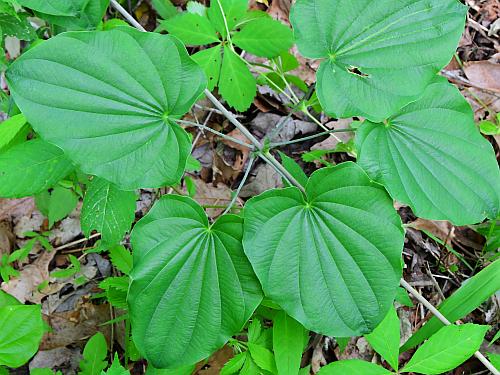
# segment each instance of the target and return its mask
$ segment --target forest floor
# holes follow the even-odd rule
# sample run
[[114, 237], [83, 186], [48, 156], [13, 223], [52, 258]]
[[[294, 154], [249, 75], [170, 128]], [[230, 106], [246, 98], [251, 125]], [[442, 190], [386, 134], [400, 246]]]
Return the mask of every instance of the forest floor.
[[[76, 373], [85, 341], [98, 330], [104, 333], [118, 350], [123, 350], [125, 333], [123, 324], [102, 325], [121, 313], [95, 297], [99, 293], [98, 282], [116, 272], [105, 255], [84, 252], [95, 244], [95, 239], [86, 240], [80, 230], [80, 205], [69, 216], [55, 225], [46, 236], [55, 250], [48, 252], [37, 242], [26, 261], [15, 265], [21, 276], [1, 285], [1, 289], [15, 296], [23, 303], [41, 303], [45, 318], [53, 330], [45, 335], [38, 353], [28, 366], [61, 369], [64, 374]], [[399, 206], [398, 210], [407, 228], [404, 250], [404, 278], [436, 306], [489, 263], [492, 255], [484, 255], [485, 239], [472, 227], [456, 227], [449, 223], [417, 219], [408, 207]], [[500, 0], [466, 0], [470, 8], [466, 28], [454, 59], [441, 73], [457, 86], [473, 107], [477, 123], [486, 120], [496, 123], [500, 107]], [[195, 199], [203, 205], [213, 206], [207, 213], [213, 218], [220, 215], [241, 180], [249, 159], [249, 150], [211, 135], [194, 133], [197, 141], [192, 155], [201, 162], [201, 172], [189, 174], [189, 189], [196, 188]], [[0, 253], [8, 253], [25, 245], [28, 240], [27, 232], [45, 233], [49, 231], [48, 221], [37, 209], [33, 198], [0, 199]], [[364, 338], [352, 338], [343, 354], [331, 337], [313, 336], [302, 363], [311, 365], [315, 373], [321, 365], [337, 359], [360, 359], [372, 361], [376, 355]], [[262, 86], [253, 106], [239, 118], [257, 137], [268, 135], [273, 125], [290, 114], [281, 96]], [[339, 141], [330, 135], [285, 147], [283, 151], [296, 160], [308, 174], [322, 166], [324, 162], [335, 163], [354, 159], [346, 152], [327, 153], [318, 160], [304, 162], [302, 155], [314, 150], [334, 150]], [[258, 162], [253, 165], [249, 179], [243, 188], [238, 203], [269, 189], [281, 186], [281, 177], [266, 164]], [[403, 341], [429, 318], [426, 309], [414, 300], [414, 307], [398, 307]], [[496, 294], [464, 320], [493, 326], [492, 332], [498, 331], [500, 320], [500, 294]], [[241, 136], [223, 117], [206, 109], [208, 102], [195, 107], [189, 116], [215, 129], [236, 137]], [[318, 132], [316, 125], [303, 117], [292, 115], [276, 137], [289, 140]], [[275, 18], [288, 22], [290, 0], [263, 0], [253, 3], [252, 7], [267, 11]], [[218, 374], [222, 365], [233, 355], [231, 349], [225, 347], [206, 362], [198, 366], [196, 374]], [[148, 30], [155, 30], [157, 15], [147, 1], [141, 1], [130, 9]], [[70, 254], [80, 258], [82, 265], [79, 273], [65, 279], [50, 278], [52, 271], [68, 267]], [[294, 73], [310, 84], [314, 82], [316, 63], [300, 58], [301, 65]], [[143, 190], [137, 205], [137, 220], [146, 213], [156, 198], [155, 191]], [[453, 374], [485, 373], [482, 365], [473, 358], [455, 370]], [[323, 120], [332, 128], [347, 127], [352, 120]], [[487, 135], [489, 140], [500, 158], [500, 135]], [[500, 354], [500, 345], [492, 345], [487, 351]], [[143, 373], [143, 362], [134, 366], [134, 373]], [[349, 143], [349, 133], [342, 133], [342, 142]], [[43, 290], [38, 285], [49, 279]], [[18, 372], [27, 373], [27, 366]], [[176, 1], [176, 5], [183, 6], [182, 1]]]

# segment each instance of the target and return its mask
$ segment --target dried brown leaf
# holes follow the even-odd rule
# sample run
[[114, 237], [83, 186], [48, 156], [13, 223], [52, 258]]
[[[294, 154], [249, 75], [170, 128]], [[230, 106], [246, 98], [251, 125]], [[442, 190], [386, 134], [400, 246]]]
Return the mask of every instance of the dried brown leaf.
[[7, 283], [2, 284], [1, 289], [7, 293], [12, 295], [17, 298], [20, 302], [24, 303], [27, 301], [34, 303], [39, 304], [46, 295], [38, 291], [38, 287], [41, 283], [49, 278], [49, 265], [56, 253], [55, 251], [49, 252], [43, 251], [39, 257], [31, 264], [27, 265], [20, 273], [20, 277], [11, 280]]
[[73, 344], [83, 343], [90, 337], [95, 334], [98, 330], [104, 333], [105, 336], [110, 337], [110, 325], [101, 325], [111, 319], [110, 312], [111, 310], [108, 304], [97, 305], [87, 302], [83, 302], [73, 311], [58, 313], [54, 313], [44, 318], [53, 330], [43, 337], [39, 350], [47, 350], [64, 347]]
[[464, 69], [465, 73], [470, 81], [476, 86], [480, 88], [486, 89], [497, 92], [500, 92], [500, 64], [496, 64], [489, 61], [477, 61], [473, 62], [469, 62], [464, 65]]

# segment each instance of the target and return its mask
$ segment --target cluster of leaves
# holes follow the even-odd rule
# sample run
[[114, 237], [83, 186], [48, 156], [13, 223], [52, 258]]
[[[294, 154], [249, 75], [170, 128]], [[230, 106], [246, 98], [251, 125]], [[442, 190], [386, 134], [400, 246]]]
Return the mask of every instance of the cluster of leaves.
[[[454, 325], [446, 326], [435, 317], [430, 320], [407, 341], [404, 345], [400, 347], [400, 321], [393, 307], [384, 319], [371, 334], [364, 335], [368, 342], [397, 373], [412, 372], [423, 374], [441, 374], [457, 367], [475, 353], [479, 348], [489, 327], [474, 324]], [[499, 289], [500, 283], [498, 276], [500, 269], [500, 261], [496, 261], [473, 277], [439, 306], [439, 311], [451, 321], [456, 321], [464, 317], [478, 307]], [[393, 373], [378, 365], [357, 360], [336, 361], [320, 370], [321, 375], [337, 374], [341, 373], [346, 375], [365, 374], [383, 375]], [[399, 369], [399, 355], [426, 341], [413, 355], [403, 369]], [[495, 364], [498, 359], [495, 354], [489, 354], [490, 360]], [[490, 345], [498, 339], [498, 332]]]
[[267, 13], [260, 11], [247, 11], [248, 4], [247, 0], [240, 0], [228, 1], [214, 0], [208, 9], [201, 4], [193, 1], [188, 3], [187, 12], [178, 15], [168, 20], [163, 21], [162, 25], [170, 34], [174, 35], [187, 45], [216, 45], [195, 53], [192, 57], [203, 69], [208, 79], [208, 89], [212, 90], [217, 86], [219, 92], [229, 105], [240, 111], [245, 111], [250, 107], [256, 94], [256, 80], [249, 69], [250, 64], [236, 52], [235, 47], [257, 56], [267, 58], [275, 58], [292, 46], [293, 42], [292, 32], [289, 28], [274, 20]]
[[[378, 0], [298, 0], [292, 8], [291, 19], [294, 32], [261, 12], [248, 12], [246, 0], [213, 0], [209, 8], [191, 2], [187, 12], [173, 16], [170, 7], [161, 8], [166, 20], [161, 25], [173, 35], [145, 33], [123, 26], [97, 28], [108, 2], [104, 1], [23, 0], [17, 2], [58, 27], [53, 38], [31, 47], [7, 69], [6, 77], [13, 100], [22, 113], [0, 125], [0, 180], [0, 197], [36, 196], [39, 206], [54, 222], [73, 208], [82, 185], [86, 185], [82, 213], [82, 231], [87, 235], [97, 230], [114, 263], [125, 276], [105, 280], [101, 285], [112, 305], [129, 308], [134, 343], [139, 351], [155, 368], [189, 367], [214, 352], [243, 328], [266, 296], [304, 329], [340, 338], [370, 333], [384, 320], [394, 301], [402, 271], [401, 258], [405, 231], [392, 201], [408, 204], [418, 216], [463, 225], [497, 218], [500, 208], [500, 174], [491, 145], [482, 137], [474, 123], [472, 110], [459, 91], [436, 74], [452, 57], [464, 26], [466, 7], [455, 0]], [[283, 158], [285, 166], [297, 182], [296, 186], [268, 191], [247, 201], [243, 216], [228, 214], [211, 223], [202, 207], [190, 197], [171, 195], [162, 197], [131, 232], [132, 256], [124, 247], [116, 247], [134, 221], [135, 189], [168, 187], [178, 183], [186, 170], [192, 145], [180, 119], [207, 89], [216, 89], [234, 109], [247, 110], [254, 98], [257, 83], [240, 51], [269, 59], [278, 69], [262, 76], [279, 88], [292, 82], [293, 59], [285, 52], [295, 41], [302, 56], [322, 60], [317, 76], [316, 97], [327, 115], [338, 118], [361, 117], [367, 119], [356, 127], [355, 142], [349, 146], [358, 160], [318, 170], [309, 177], [297, 166]], [[254, 365], [271, 373], [289, 364], [297, 374], [296, 357], [285, 359], [275, 345], [259, 345], [252, 336], [246, 351], [233, 362], [237, 372]], [[418, 371], [415, 362], [440, 342], [436, 339], [425, 344], [406, 367]], [[210, 46], [190, 57], [182, 41], [187, 44]], [[446, 328], [458, 337], [484, 328]], [[317, 99], [300, 102], [306, 111]], [[264, 160], [269, 161], [269, 149], [259, 151]], [[62, 209], [54, 202], [67, 202]]]
[[265, 318], [272, 319], [273, 323], [272, 328], [267, 328], [262, 325], [261, 320], [254, 318], [248, 326], [248, 332], [246, 342], [236, 341], [230, 342], [239, 353], [226, 363], [221, 371], [221, 375], [241, 374], [246, 375], [261, 373], [266, 374], [309, 374], [310, 370], [309, 366], [301, 369], [300, 368], [302, 354], [309, 340], [308, 331], [299, 323], [282, 311], [269, 309], [261, 309]]
[[11, 265], [15, 262], [21, 262], [27, 259], [29, 254], [37, 242], [41, 244], [43, 248], [47, 251], [52, 251], [52, 246], [46, 237], [51, 233], [47, 232], [41, 234], [33, 232], [26, 232], [23, 236], [30, 238], [21, 248], [15, 251], [10, 254], [3, 254], [0, 260], [0, 279], [7, 282], [9, 281], [11, 277], [15, 277], [19, 276], [19, 272]]
[[[479, 348], [489, 327], [485, 326], [470, 324], [446, 326], [430, 337], [413, 355], [409, 362], [399, 371], [399, 365], [400, 323], [396, 312], [393, 308], [386, 317], [372, 333], [365, 336], [370, 345], [383, 357], [398, 374], [410, 372], [429, 375], [441, 374], [457, 367], [475, 353]], [[344, 360], [331, 363], [320, 370], [319, 375], [326, 375], [340, 374], [351, 375], [362, 374], [371, 375], [388, 375], [394, 373], [382, 367], [372, 363], [359, 360]]]

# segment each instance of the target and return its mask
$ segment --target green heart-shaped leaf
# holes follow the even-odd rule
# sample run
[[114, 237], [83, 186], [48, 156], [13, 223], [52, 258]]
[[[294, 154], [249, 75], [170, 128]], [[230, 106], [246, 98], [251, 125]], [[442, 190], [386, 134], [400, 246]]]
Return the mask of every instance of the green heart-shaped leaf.
[[374, 179], [385, 185], [392, 196], [397, 200], [411, 206], [417, 216], [435, 220], [448, 220], [457, 225], [471, 224], [482, 221], [485, 217], [496, 218], [499, 211], [500, 173], [492, 147], [480, 134], [475, 125], [471, 108], [456, 88], [445, 81], [440, 81], [429, 86], [421, 99], [406, 106], [384, 124], [367, 122], [358, 130], [356, 137], [359, 154], [358, 162], [368, 173]]
[[248, 201], [245, 208], [244, 249], [253, 266], [267, 296], [308, 329], [332, 336], [345, 337], [359, 335], [373, 330], [387, 314], [395, 295], [401, 274], [401, 256], [404, 237], [400, 219], [393, 207], [392, 200], [381, 186], [371, 181], [363, 170], [354, 163], [345, 163], [335, 167], [323, 169], [312, 174], [306, 187], [306, 197], [296, 188], [269, 191]]
[[153, 208], [135, 227], [132, 233], [134, 265], [131, 275], [132, 282], [129, 293], [130, 311], [134, 340], [144, 356], [157, 368], [172, 368], [195, 363], [208, 356], [220, 347], [233, 335], [240, 331], [262, 299], [261, 288], [243, 251], [241, 242], [243, 226], [241, 217], [233, 215], [222, 216], [211, 226], [203, 209], [191, 198], [168, 195], [157, 202]]
[[182, 44], [176, 38], [152, 33], [144, 33], [128, 28], [118, 28], [107, 32], [76, 32], [60, 34], [24, 54], [12, 65], [7, 74], [10, 88], [17, 104], [37, 132], [45, 139], [61, 147], [73, 161], [77, 163], [84, 172], [104, 178], [125, 190], [131, 190], [141, 187], [159, 187], [176, 183], [182, 175], [190, 149], [190, 143], [187, 133], [172, 121], [188, 111], [205, 87], [206, 81], [202, 70], [191, 60]]
[[456, 0], [428, 0], [424, 1], [406, 0], [298, 0], [292, 9], [291, 22], [294, 27], [299, 51], [305, 56], [311, 58], [326, 58], [317, 72], [317, 90], [320, 101], [325, 111], [335, 117], [345, 118], [355, 116], [362, 116], [375, 121], [381, 121], [420, 96], [437, 72], [448, 63], [454, 53], [464, 27], [467, 8]]

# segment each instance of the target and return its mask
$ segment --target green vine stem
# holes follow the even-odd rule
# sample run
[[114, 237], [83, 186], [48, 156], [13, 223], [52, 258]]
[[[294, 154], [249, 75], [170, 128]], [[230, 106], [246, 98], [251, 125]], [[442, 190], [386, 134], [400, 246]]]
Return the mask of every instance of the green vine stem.
[[205, 125], [189, 121], [183, 120], [178, 120], [180, 119], [174, 121], [177, 122], [177, 123], [196, 127], [210, 132], [220, 137], [231, 141], [244, 147], [248, 148], [253, 151], [254, 147], [254, 146], [250, 144], [243, 142], [242, 141], [238, 139], [222, 133], [211, 128]]
[[145, 28], [131, 15], [115, 0], [110, 0], [110, 5], [118, 11], [130, 24], [139, 30], [145, 32], [147, 32]]
[[[240, 123], [233, 113], [227, 110], [224, 106], [209, 90], [205, 89], [204, 93], [207, 97], [222, 114], [252, 143], [259, 152], [259, 156], [271, 165], [291, 183], [303, 192], [305, 192], [304, 187], [269, 153], [258, 139], [253, 136], [244, 125]], [[399, 284], [406, 289], [411, 294], [445, 325], [453, 324], [443, 315], [428, 301], [416, 290], [402, 278]], [[128, 21], [135, 27], [140, 30], [146, 32], [146, 30], [115, 0], [110, 0], [110, 4]], [[489, 370], [495, 375], [500, 375], [500, 373], [488, 360], [483, 354], [478, 351], [473, 354]], [[320, 124], [324, 126], [306, 110], [304, 113]]]
[[280, 174], [284, 175], [289, 182], [299, 188], [302, 192], [306, 192], [304, 188], [268, 151], [265, 151], [264, 145], [248, 131], [244, 125], [239, 122], [235, 116], [222, 105], [222, 103], [208, 90], [206, 88], [204, 92], [207, 97], [214, 105], [218, 109], [223, 113], [223, 114], [260, 152], [259, 156], [264, 160], [276, 168]]
[[232, 43], [230, 32], [230, 30], [228, 26], [226, 15], [223, 8], [221, 3], [220, 0], [216, 0], [219, 8], [221, 12], [222, 17], [223, 17], [224, 24], [226, 31], [226, 38], [229, 45], [232, 51], [233, 50], [234, 52], [234, 47]]
[[255, 159], [256, 158], [252, 155], [249, 160], [245, 173], [231, 201], [225, 210], [222, 214], [222, 216], [230, 212], [230, 211], [234, 205], [248, 177], [254, 163]]
[[309, 140], [313, 139], [326, 135], [330, 135], [334, 133], [350, 132], [352, 133], [356, 131], [352, 129], [331, 129], [333, 130], [326, 131], [309, 136], [304, 137], [285, 142], [271, 143], [270, 146], [272, 148], [298, 143]]
[[[428, 301], [416, 290], [408, 283], [403, 279], [400, 280], [400, 285], [404, 288], [411, 294], [431, 312], [437, 318], [446, 326], [453, 324]], [[483, 363], [485, 367], [489, 370], [495, 375], [500, 375], [500, 373], [488, 360], [481, 352], [477, 351], [473, 354], [479, 361]]]
[[[204, 93], [207, 97], [224, 116], [257, 148], [260, 152], [259, 156], [264, 160], [276, 168], [291, 184], [296, 186], [303, 192], [305, 192], [304, 188], [297, 181], [269, 152], [264, 152], [264, 146], [247, 130], [245, 126], [241, 124], [233, 114], [227, 110], [209, 90], [205, 89]], [[146, 32], [146, 30], [115, 0], [110, 0], [110, 4], [133, 26], [141, 31]]]

